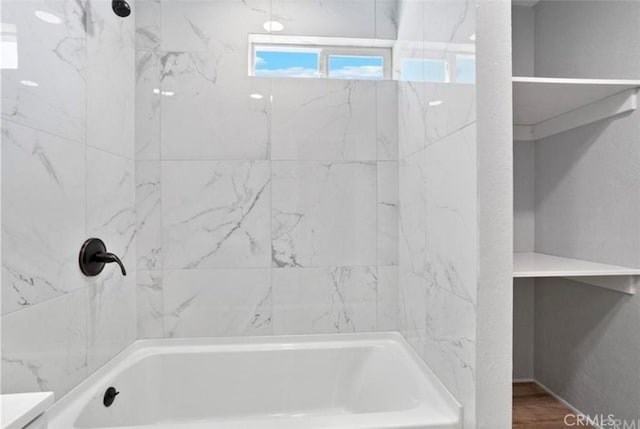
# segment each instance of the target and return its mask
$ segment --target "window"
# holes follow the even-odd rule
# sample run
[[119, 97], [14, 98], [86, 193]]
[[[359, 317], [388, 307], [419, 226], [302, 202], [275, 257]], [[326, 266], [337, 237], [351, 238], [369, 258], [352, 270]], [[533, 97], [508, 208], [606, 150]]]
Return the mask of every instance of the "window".
[[382, 80], [391, 78], [391, 51], [392, 41], [373, 39], [361, 39], [259, 35], [250, 35], [250, 67], [249, 74], [254, 76], [267, 77], [320, 78], [366, 80]]

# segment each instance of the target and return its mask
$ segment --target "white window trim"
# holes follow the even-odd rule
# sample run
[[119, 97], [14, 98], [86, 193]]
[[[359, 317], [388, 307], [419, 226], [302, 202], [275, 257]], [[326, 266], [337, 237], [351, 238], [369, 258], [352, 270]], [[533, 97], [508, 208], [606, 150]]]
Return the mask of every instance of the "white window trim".
[[314, 52], [318, 54], [319, 62], [318, 67], [319, 77], [328, 79], [328, 57], [335, 55], [344, 56], [367, 57], [374, 56], [383, 58], [383, 79], [392, 79], [392, 64], [393, 58], [392, 51], [395, 41], [382, 39], [345, 38], [327, 37], [293, 36], [254, 34], [249, 34], [249, 47], [248, 76], [255, 76], [255, 67], [256, 49], [298, 52]]

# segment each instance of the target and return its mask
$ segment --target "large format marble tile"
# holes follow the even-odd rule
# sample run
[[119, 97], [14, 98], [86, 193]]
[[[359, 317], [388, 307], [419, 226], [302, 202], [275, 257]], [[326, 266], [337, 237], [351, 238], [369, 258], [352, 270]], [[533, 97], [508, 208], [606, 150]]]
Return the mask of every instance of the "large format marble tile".
[[85, 282], [78, 268], [77, 255], [85, 236], [85, 149], [84, 145], [3, 120], [2, 127], [2, 172], [3, 176], [2, 193], [3, 210], [2, 225], [2, 314], [27, 306], [34, 305], [85, 286]]
[[164, 159], [268, 159], [270, 147], [270, 105], [269, 100], [270, 80], [247, 77], [247, 54], [193, 53], [180, 53], [170, 52], [163, 55], [161, 88], [165, 94], [162, 98], [162, 123], [161, 127], [162, 153]]
[[135, 155], [134, 141], [135, 135], [135, 96], [135, 48], [134, 44], [135, 36], [134, 19], [122, 19], [114, 14], [111, 7], [111, 2], [99, 0], [89, 0], [87, 10], [87, 127], [87, 145], [133, 159]]
[[375, 0], [375, 38], [380, 39], [396, 40], [398, 32], [398, 8], [399, 0]]
[[163, 300], [162, 271], [137, 270], [137, 291], [136, 295], [137, 313], [137, 338], [160, 338], [164, 337], [164, 309]]
[[377, 242], [376, 209], [376, 164], [360, 162], [333, 163], [280, 161], [272, 163], [272, 251], [273, 265], [277, 267], [307, 267], [351, 265], [376, 265]]
[[[87, 151], [87, 237], [98, 237], [104, 241], [109, 251], [118, 255], [132, 275], [135, 270], [136, 249], [135, 245], [136, 225], [135, 202], [135, 165], [134, 161], [113, 154], [89, 147]], [[106, 266], [105, 271], [120, 271], [115, 265]]]
[[377, 280], [375, 267], [325, 267], [323, 268], [281, 268], [273, 270], [273, 288], [274, 330], [276, 334], [331, 333], [376, 331], [376, 314]]
[[92, 279], [88, 290], [89, 298], [88, 366], [90, 374], [106, 363], [135, 340], [137, 335], [136, 296], [136, 271], [130, 270], [126, 276], [122, 276], [118, 268], [114, 266], [107, 266], [99, 276]]
[[376, 82], [347, 80], [307, 79], [278, 79], [273, 82], [272, 130], [272, 160], [376, 160]]
[[399, 158], [402, 159], [425, 147], [426, 143], [427, 126], [426, 122], [427, 118], [428, 106], [426, 99], [424, 82], [408, 82], [402, 81], [398, 83], [398, 144]]
[[377, 160], [398, 160], [398, 82], [390, 80], [376, 83], [376, 105], [377, 143]]
[[87, 374], [87, 289], [82, 289], [47, 302], [2, 316], [2, 393], [45, 391], [53, 391], [57, 398], [61, 397], [83, 380]]
[[424, 344], [426, 328], [427, 313], [426, 304], [426, 293], [428, 285], [428, 280], [413, 273], [406, 269], [401, 265], [398, 272], [399, 283], [398, 286], [399, 293], [398, 298], [399, 313], [398, 326], [401, 333], [419, 354], [424, 350]]
[[436, 143], [470, 125], [476, 121], [476, 88], [474, 84], [438, 84], [428, 83], [424, 85], [426, 105], [425, 126], [426, 126], [424, 147]]
[[399, 280], [398, 266], [377, 266], [377, 320], [376, 325], [377, 331], [397, 331], [399, 328], [399, 290], [398, 286]]
[[135, 39], [136, 43], [136, 50], [149, 52], [158, 50], [160, 46], [161, 30], [161, 0], [135, 0], [135, 15], [134, 13], [136, 35]]
[[399, 178], [398, 163], [394, 161], [386, 161], [377, 163], [377, 194], [378, 250], [377, 263], [379, 266], [392, 265], [397, 265], [398, 261], [399, 217], [399, 191], [398, 184]]
[[[49, 132], [65, 138], [84, 143], [86, 131], [86, 47], [84, 21], [85, 3], [72, 0], [38, 1], [10, 1], [3, 4], [2, 13], [3, 51], [2, 90], [2, 116], [24, 125]], [[44, 22], [35, 16], [35, 10], [41, 10], [56, 16], [62, 22], [57, 25]]]
[[[285, 34], [309, 36], [320, 36], [343, 37], [372, 38], [376, 37], [376, 1], [348, 0], [310, 0], [306, 1], [292, 0], [271, 0], [271, 7], [272, 19], [283, 24], [284, 28], [280, 34]], [[383, 21], [383, 16], [379, 17]], [[382, 21], [380, 28], [382, 31]]]
[[399, 161], [399, 264], [403, 270], [422, 276], [426, 269], [427, 237], [426, 232], [426, 206], [428, 198], [426, 188], [427, 173], [426, 168], [426, 151], [423, 149]]
[[477, 218], [476, 195], [477, 190], [476, 179], [476, 157], [475, 126], [473, 125], [426, 149], [426, 215], [425, 220], [427, 243], [427, 266], [424, 276], [432, 279], [435, 286], [446, 289], [453, 295], [467, 302], [474, 303], [476, 294], [476, 228]]
[[162, 265], [162, 224], [161, 201], [161, 166], [160, 161], [137, 161], [135, 165], [136, 195], [136, 250], [137, 254], [136, 261], [136, 269], [143, 270], [161, 269]]
[[135, 236], [136, 232], [134, 162], [123, 157], [89, 147], [87, 153], [87, 236], [102, 238], [107, 246], [107, 250], [119, 256], [127, 270], [127, 275], [123, 277], [117, 264], [108, 264], [100, 275], [89, 279], [89, 371], [95, 370], [136, 339], [136, 306], [135, 302], [136, 272], [135, 266], [136, 256]]
[[162, 51], [174, 51], [201, 52], [205, 51], [221, 53], [226, 52], [247, 55], [248, 33], [265, 33], [263, 26], [270, 19], [269, 6], [269, 0], [219, 0], [213, 1], [188, 0], [184, 1], [162, 1], [161, 26], [162, 30], [161, 47]]
[[136, 52], [135, 110], [135, 154], [136, 160], [158, 160], [160, 156], [160, 133], [161, 129], [160, 114], [161, 99], [160, 88], [160, 56], [153, 52]]
[[270, 263], [270, 225], [269, 202], [270, 188], [269, 163], [265, 161], [163, 161], [162, 168], [163, 268], [168, 269], [185, 268], [244, 267], [268, 267]]
[[173, 270], [165, 271], [163, 280], [164, 298], [165, 336], [172, 337], [262, 335], [272, 334], [272, 296], [270, 269], [216, 270], [199, 270]]

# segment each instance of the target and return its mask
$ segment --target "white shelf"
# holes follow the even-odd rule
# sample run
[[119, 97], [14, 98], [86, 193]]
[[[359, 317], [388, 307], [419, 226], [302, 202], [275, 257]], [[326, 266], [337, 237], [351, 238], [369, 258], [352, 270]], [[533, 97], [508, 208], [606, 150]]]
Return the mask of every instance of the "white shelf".
[[640, 80], [578, 79], [526, 77], [513, 77], [513, 98], [514, 140], [536, 140], [604, 119], [637, 109], [637, 96], [640, 85]]
[[626, 267], [555, 256], [540, 253], [516, 252], [513, 259], [514, 272], [512, 277], [517, 278], [563, 277], [589, 284], [631, 294], [635, 294], [635, 287], [640, 281], [640, 269]]

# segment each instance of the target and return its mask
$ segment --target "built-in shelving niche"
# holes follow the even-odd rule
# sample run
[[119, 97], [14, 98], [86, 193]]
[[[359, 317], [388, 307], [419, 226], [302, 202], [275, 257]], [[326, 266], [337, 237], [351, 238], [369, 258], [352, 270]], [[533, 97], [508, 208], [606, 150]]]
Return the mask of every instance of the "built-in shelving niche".
[[515, 252], [514, 257], [513, 278], [522, 278], [564, 277], [572, 280], [629, 294], [635, 294], [637, 287], [640, 283], [640, 269], [605, 264], [532, 252]]
[[[535, 141], [594, 122], [630, 112], [638, 108], [638, 95], [640, 88], [640, 80], [581, 79], [524, 77], [513, 77], [514, 141]], [[633, 295], [640, 284], [640, 269], [604, 264], [582, 260], [530, 252], [515, 252], [514, 257], [514, 278], [528, 278], [561, 277]]]
[[594, 122], [635, 110], [638, 105], [638, 92], [640, 88], [640, 80], [579, 79], [525, 77], [513, 77], [514, 141], [534, 141]]

